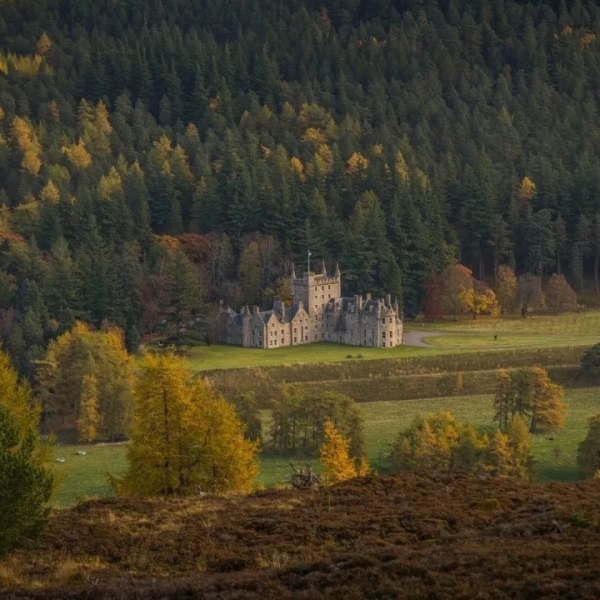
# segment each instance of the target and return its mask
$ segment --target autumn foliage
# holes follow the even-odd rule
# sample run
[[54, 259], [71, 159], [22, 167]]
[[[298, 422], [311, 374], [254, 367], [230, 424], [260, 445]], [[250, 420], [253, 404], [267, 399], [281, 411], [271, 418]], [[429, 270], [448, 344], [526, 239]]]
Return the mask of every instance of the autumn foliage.
[[365, 457], [355, 460], [350, 455], [350, 441], [340, 435], [331, 421], [327, 420], [325, 423], [324, 442], [320, 450], [320, 460], [323, 466], [322, 479], [327, 482], [332, 483], [343, 481], [354, 477], [366, 475], [369, 467]]
[[243, 426], [232, 405], [218, 395], [200, 378], [194, 379], [181, 358], [171, 353], [161, 355], [144, 355], [134, 389], [135, 406], [133, 432], [127, 450], [129, 468], [123, 478], [113, 480], [118, 494], [148, 496], [182, 496], [201, 492], [222, 493], [234, 491], [246, 492], [251, 490], [258, 471], [256, 456], [257, 444], [245, 439]]

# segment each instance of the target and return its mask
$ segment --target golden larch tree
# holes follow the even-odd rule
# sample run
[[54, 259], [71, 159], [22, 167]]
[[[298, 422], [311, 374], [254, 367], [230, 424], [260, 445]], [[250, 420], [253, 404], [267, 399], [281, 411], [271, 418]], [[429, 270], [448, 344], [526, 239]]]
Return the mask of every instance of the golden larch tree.
[[364, 458], [358, 468], [349, 453], [350, 445], [350, 440], [343, 437], [330, 420], [325, 421], [324, 440], [323, 444], [320, 450], [320, 460], [323, 466], [322, 478], [329, 483], [333, 483], [342, 481], [366, 474], [368, 470], [368, 465]]
[[99, 408], [98, 389], [98, 379], [92, 374], [87, 374], [82, 378], [79, 417], [77, 423], [79, 439], [84, 442], [91, 442], [98, 438], [98, 429], [102, 420]]
[[245, 439], [244, 428], [233, 407], [217, 394], [202, 380], [193, 380], [182, 359], [171, 353], [160, 355], [144, 354], [134, 389], [135, 406], [133, 431], [127, 453], [130, 467], [123, 478], [113, 480], [117, 492], [124, 495], [161, 496], [182, 496], [201, 491], [220, 493], [235, 491], [247, 492], [252, 488], [258, 469], [256, 457], [257, 445]]

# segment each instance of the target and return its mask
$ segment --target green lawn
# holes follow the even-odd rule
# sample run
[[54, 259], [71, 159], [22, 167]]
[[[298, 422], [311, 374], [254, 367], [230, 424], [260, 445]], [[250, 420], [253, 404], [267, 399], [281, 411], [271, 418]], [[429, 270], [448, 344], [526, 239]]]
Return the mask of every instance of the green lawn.
[[[349, 346], [330, 343], [316, 343], [268, 350], [253, 348], [246, 348], [223, 345], [217, 345], [194, 347], [187, 351], [190, 368], [195, 371], [249, 367], [257, 367], [278, 366], [292, 364], [337, 362], [349, 360], [347, 355], [351, 355], [353, 360], [382, 359], [445, 353], [443, 349], [398, 346], [394, 348], [373, 348]], [[357, 358], [360, 353], [363, 359]]]
[[426, 338], [426, 343], [434, 347], [451, 349], [466, 348], [498, 349], [507, 347], [560, 346], [593, 345], [599, 341], [599, 336], [558, 334], [520, 334], [508, 332], [494, 333], [490, 332], [472, 333], [453, 333], [449, 331], [447, 334]]
[[[365, 416], [365, 434], [368, 458], [373, 468], [379, 471], [384, 470], [390, 445], [399, 431], [407, 427], [416, 416], [448, 409], [458, 420], [470, 422], [478, 426], [489, 426], [492, 415], [491, 395], [459, 397], [364, 403], [359, 405]], [[533, 437], [533, 451], [536, 463], [534, 476], [536, 481], [566, 481], [579, 479], [576, 463], [577, 446], [587, 433], [587, 416], [600, 412], [600, 388], [590, 388], [581, 390], [567, 390], [565, 396], [568, 407], [566, 423], [563, 430], [552, 435], [553, 440], [549, 440], [547, 435], [540, 434]], [[53, 501], [56, 506], [69, 506], [83, 498], [110, 495], [111, 490], [106, 477], [106, 473], [121, 474], [126, 466], [125, 445], [85, 446], [68, 446], [56, 447], [56, 456], [66, 458], [64, 463], [54, 463], [54, 471], [61, 482]], [[268, 487], [288, 481], [290, 473], [289, 457], [262, 456], [258, 484]], [[77, 450], [86, 450], [86, 456], [77, 456]]]
[[558, 315], [530, 316], [525, 318], [513, 317], [479, 317], [475, 320], [469, 317], [461, 317], [456, 321], [450, 319], [432, 323], [422, 323], [409, 322], [405, 324], [407, 329], [420, 329], [453, 332], [478, 333], [513, 333], [522, 335], [527, 334], [545, 334], [575, 336], [600, 336], [600, 311], [587, 311], [585, 312], [569, 313]]
[[[78, 500], [90, 497], [103, 497], [111, 494], [111, 489], [108, 483], [107, 474], [120, 475], [127, 467], [124, 444], [110, 444], [106, 445], [63, 445], [55, 447], [55, 457], [64, 459], [64, 463], [53, 462], [53, 472], [58, 483], [58, 487], [53, 498], [53, 504], [57, 506], [67, 506], [77, 503]], [[86, 456], [78, 455], [76, 451], [86, 451]]]

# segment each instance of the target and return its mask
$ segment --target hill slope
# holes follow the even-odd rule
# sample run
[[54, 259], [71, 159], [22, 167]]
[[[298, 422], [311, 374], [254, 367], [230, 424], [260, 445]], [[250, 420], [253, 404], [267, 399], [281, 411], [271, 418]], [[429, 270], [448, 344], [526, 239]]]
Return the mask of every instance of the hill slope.
[[455, 598], [557, 597], [597, 598], [600, 594], [600, 566], [595, 557], [600, 538], [599, 515], [600, 486], [596, 481], [577, 484], [526, 485], [500, 479], [478, 478], [460, 474], [411, 475], [371, 477], [314, 492], [276, 491], [260, 492], [248, 497], [210, 498], [171, 501], [109, 500], [89, 502], [73, 509], [55, 512], [38, 550], [15, 556], [0, 573], [0, 582], [12, 569], [15, 585], [0, 592], [1, 598], [170, 598], [193, 597], [245, 598], [370, 598], [375, 597], [414, 598], [418, 597]]

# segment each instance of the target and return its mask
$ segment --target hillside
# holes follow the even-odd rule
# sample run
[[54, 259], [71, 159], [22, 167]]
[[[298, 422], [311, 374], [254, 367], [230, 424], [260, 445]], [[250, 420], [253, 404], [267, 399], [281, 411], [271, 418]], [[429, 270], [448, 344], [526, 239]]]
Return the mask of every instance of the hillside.
[[31, 378], [48, 342], [80, 318], [98, 327], [107, 320], [123, 328], [130, 351], [154, 334], [172, 335], [182, 321], [199, 325], [191, 335], [197, 343], [219, 299], [234, 306], [269, 304], [275, 294], [284, 297], [291, 264], [303, 265], [309, 250], [330, 269], [339, 260], [347, 293], [391, 294], [401, 299], [406, 317], [420, 312], [430, 276], [459, 261], [491, 284], [498, 265], [513, 265], [518, 275], [564, 273], [587, 304], [597, 304], [600, 255], [600, 122], [598, 106], [600, 8], [591, 2], [454, 1], [266, 0], [158, 0], [47, 2], [0, 2], [0, 338], [21, 374]]
[[[519, 597], [542, 598], [597, 598], [600, 594], [600, 567], [598, 563], [600, 487], [596, 481], [574, 484], [525, 485], [501, 479], [435, 473], [371, 477], [312, 492], [271, 490], [244, 497], [210, 498], [163, 501], [135, 500], [105, 500], [86, 503], [72, 509], [54, 512], [39, 549], [15, 555], [0, 571], [0, 584], [13, 583], [0, 591], [1, 599], [43, 598], [155, 598], [208, 597], [231, 598], [496, 598]], [[21, 581], [27, 581], [27, 589], [18, 588]]]

